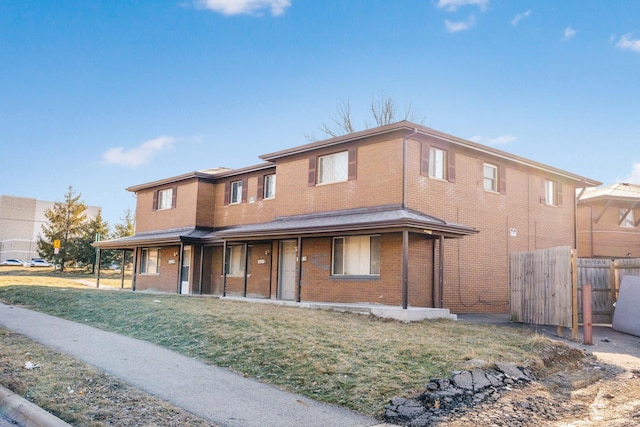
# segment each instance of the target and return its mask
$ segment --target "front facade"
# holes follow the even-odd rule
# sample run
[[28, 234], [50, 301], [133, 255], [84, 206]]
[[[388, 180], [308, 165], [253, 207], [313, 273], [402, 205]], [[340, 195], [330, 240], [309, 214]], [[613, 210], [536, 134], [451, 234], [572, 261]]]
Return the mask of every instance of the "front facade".
[[[0, 195], [0, 261], [17, 258], [26, 261], [39, 257], [37, 245], [38, 238], [42, 232], [42, 227], [48, 224], [45, 214], [46, 211], [54, 207], [55, 202], [44, 201], [31, 198], [19, 197], [7, 195]], [[87, 206], [86, 217], [95, 217], [100, 212], [101, 207]]]
[[600, 183], [405, 121], [386, 126], [259, 156], [265, 163], [243, 169], [202, 171], [131, 187], [137, 196], [136, 236], [96, 244], [101, 248], [133, 250], [136, 255], [134, 289], [184, 293], [230, 295], [312, 302], [361, 303], [411, 307], [444, 307], [456, 312], [508, 312], [508, 253], [558, 246], [576, 246], [576, 189]]
[[640, 258], [640, 184], [618, 183], [613, 185], [597, 188], [589, 188], [579, 193], [578, 198], [578, 256], [589, 258]]

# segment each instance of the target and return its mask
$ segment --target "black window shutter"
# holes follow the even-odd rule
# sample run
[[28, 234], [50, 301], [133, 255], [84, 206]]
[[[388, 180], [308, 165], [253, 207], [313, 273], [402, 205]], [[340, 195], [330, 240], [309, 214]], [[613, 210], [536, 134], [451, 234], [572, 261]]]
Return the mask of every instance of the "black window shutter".
[[153, 208], [152, 206], [153, 211], [155, 211], [157, 210], [158, 202], [158, 191], [155, 191], [153, 197]]
[[228, 181], [226, 182], [225, 183], [224, 204], [226, 205], [230, 204], [230, 182]]
[[264, 187], [265, 175], [263, 175], [258, 177], [257, 196], [257, 200], [262, 200], [264, 197]]
[[317, 159], [314, 155], [314, 157], [309, 158], [309, 163], [308, 182], [308, 186], [315, 186], [316, 182], [316, 169]]
[[355, 147], [348, 150], [348, 180], [355, 180], [357, 177], [357, 148]]
[[174, 186], [172, 190], [172, 208], [174, 208], [176, 207], [177, 195], [177, 186]]
[[447, 150], [447, 180], [450, 182], [456, 182], [455, 165], [455, 154], [453, 151], [449, 150], [448, 152]]
[[506, 167], [502, 165], [500, 165], [498, 175], [499, 173], [499, 190], [500, 194], [506, 194]]
[[242, 181], [242, 201], [243, 203], [247, 201], [248, 185], [248, 180], [249, 179], [245, 178]]
[[563, 203], [562, 190], [562, 183], [558, 182], [556, 182], [556, 200], [557, 206], [561, 207]]

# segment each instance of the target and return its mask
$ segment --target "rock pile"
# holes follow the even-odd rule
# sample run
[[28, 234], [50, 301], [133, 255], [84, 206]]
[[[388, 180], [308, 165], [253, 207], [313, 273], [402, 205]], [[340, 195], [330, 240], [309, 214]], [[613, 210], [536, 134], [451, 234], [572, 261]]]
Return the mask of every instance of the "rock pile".
[[414, 398], [395, 397], [386, 405], [383, 416], [386, 422], [414, 427], [424, 427], [432, 425], [440, 421], [448, 421], [448, 416], [464, 412], [468, 408], [487, 401], [494, 401], [498, 399], [502, 390], [509, 390], [513, 386], [529, 383], [536, 379], [528, 369], [519, 367], [513, 364], [496, 364], [495, 369], [487, 370], [476, 368], [470, 371], [455, 371], [449, 379], [431, 379], [427, 385], [425, 391]]

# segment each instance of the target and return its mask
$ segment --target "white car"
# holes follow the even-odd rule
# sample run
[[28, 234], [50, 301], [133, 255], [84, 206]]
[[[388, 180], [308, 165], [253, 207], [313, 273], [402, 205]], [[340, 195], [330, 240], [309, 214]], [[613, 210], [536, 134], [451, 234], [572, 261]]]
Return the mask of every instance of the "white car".
[[0, 265], [5, 266], [20, 266], [25, 267], [29, 264], [25, 261], [20, 259], [7, 259], [7, 260], [0, 262]]
[[51, 267], [54, 265], [41, 258], [32, 258], [29, 264], [30, 267]]

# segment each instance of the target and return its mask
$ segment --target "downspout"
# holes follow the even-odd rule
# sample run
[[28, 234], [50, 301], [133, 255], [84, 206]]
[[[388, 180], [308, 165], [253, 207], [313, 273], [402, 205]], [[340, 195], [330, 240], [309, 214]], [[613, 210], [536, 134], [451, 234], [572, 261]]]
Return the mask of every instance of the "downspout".
[[136, 291], [137, 274], [138, 270], [138, 254], [139, 248], [135, 246], [134, 250], [133, 263], [133, 270], [132, 287], [132, 291]]
[[244, 271], [243, 292], [243, 297], [245, 298], [247, 297], [248, 275], [249, 256], [248, 249], [249, 247], [247, 243], [245, 243], [244, 246], [245, 260], [244, 267]]
[[200, 245], [200, 269], [198, 286], [199, 288], [199, 294], [202, 295], [203, 276], [204, 274], [204, 245]]
[[298, 237], [298, 249], [297, 258], [298, 262], [297, 275], [297, 302], [301, 302], [301, 287], [302, 265], [302, 237]]

